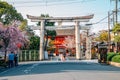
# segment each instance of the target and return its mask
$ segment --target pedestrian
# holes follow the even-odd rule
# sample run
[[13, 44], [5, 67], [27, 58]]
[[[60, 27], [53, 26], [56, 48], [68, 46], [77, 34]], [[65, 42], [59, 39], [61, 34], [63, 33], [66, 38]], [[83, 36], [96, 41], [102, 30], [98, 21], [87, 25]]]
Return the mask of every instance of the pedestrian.
[[11, 68], [14, 66], [14, 52], [10, 52], [12, 53], [9, 53], [8, 58], [8, 67]]
[[59, 54], [59, 58], [62, 62], [62, 56], [63, 56], [61, 51]]
[[14, 65], [17, 66], [18, 66], [18, 54], [16, 52], [14, 55]]
[[66, 59], [66, 54], [67, 53], [63, 52], [63, 61], [67, 60]]

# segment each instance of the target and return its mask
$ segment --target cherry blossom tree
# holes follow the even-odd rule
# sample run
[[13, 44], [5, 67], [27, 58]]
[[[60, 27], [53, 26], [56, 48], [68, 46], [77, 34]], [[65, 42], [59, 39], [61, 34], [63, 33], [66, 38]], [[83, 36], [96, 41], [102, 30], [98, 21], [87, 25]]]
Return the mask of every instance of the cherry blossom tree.
[[75, 52], [74, 51], [75, 45], [75, 37], [73, 36], [69, 36], [65, 37], [65, 38], [62, 44], [62, 45], [66, 47], [66, 52], [71, 55], [71, 53]]
[[[25, 45], [26, 41], [26, 39], [24, 35], [22, 33], [18, 28], [18, 24], [17, 26], [15, 21], [13, 24], [9, 26], [4, 26], [1, 22], [0, 25], [0, 38], [2, 42], [1, 46], [2, 44], [2, 46], [1, 50], [5, 52], [5, 59], [6, 61], [6, 57], [7, 51], [16, 51], [21, 45], [21, 47]], [[18, 48], [18, 43], [20, 45]]]
[[65, 37], [65, 39], [62, 45], [66, 47], [67, 48], [71, 48], [69, 49], [74, 48], [75, 48], [75, 37], [73, 36], [69, 36]]

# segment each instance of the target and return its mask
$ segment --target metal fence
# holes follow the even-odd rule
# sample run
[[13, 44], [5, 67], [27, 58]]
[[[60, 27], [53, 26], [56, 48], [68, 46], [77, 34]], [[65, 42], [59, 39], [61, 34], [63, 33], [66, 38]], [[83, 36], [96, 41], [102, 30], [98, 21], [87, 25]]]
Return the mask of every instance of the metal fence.
[[19, 52], [18, 59], [20, 62], [25, 61], [38, 61], [39, 59], [39, 50], [20, 50]]

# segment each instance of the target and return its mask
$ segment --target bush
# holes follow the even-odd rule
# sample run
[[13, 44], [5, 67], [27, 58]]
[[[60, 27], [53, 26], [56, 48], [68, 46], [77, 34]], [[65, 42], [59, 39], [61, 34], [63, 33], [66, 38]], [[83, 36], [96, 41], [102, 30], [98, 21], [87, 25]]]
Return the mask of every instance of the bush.
[[115, 54], [115, 52], [108, 52], [108, 54]]
[[3, 61], [5, 60], [0, 60], [0, 66], [5, 67], [7, 67], [8, 63], [8, 62]]
[[120, 55], [117, 55], [112, 58], [112, 62], [116, 62], [120, 63]]
[[113, 58], [116, 54], [112, 52], [110, 53], [108, 53], [107, 56], [107, 61], [112, 61], [112, 56]]

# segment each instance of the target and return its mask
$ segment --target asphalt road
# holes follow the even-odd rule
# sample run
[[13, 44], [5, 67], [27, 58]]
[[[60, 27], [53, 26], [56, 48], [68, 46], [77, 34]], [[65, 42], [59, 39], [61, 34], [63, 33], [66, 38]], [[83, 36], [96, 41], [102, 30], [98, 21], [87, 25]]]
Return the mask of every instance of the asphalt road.
[[0, 73], [0, 80], [120, 80], [120, 68], [108, 65], [100, 64], [99, 64], [95, 62], [89, 61], [90, 62], [86, 61], [70, 61], [68, 62], [39, 62], [26, 64], [22, 64], [17, 67], [12, 68]]

